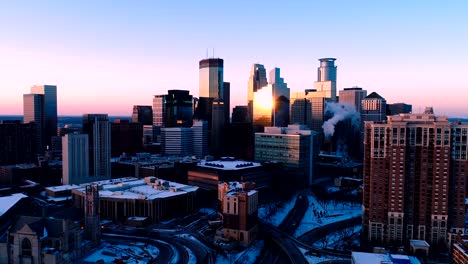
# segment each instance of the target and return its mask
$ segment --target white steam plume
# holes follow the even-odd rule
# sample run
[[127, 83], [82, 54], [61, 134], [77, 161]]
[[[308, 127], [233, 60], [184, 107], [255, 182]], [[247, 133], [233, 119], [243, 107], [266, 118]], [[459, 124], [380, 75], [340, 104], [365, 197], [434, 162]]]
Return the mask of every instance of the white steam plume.
[[326, 138], [332, 137], [335, 131], [335, 127], [337, 123], [344, 120], [349, 119], [351, 120], [353, 126], [359, 127], [360, 117], [359, 113], [356, 110], [354, 105], [346, 103], [338, 103], [332, 102], [326, 104], [325, 112], [333, 115], [332, 117], [325, 122], [322, 127], [324, 134]]

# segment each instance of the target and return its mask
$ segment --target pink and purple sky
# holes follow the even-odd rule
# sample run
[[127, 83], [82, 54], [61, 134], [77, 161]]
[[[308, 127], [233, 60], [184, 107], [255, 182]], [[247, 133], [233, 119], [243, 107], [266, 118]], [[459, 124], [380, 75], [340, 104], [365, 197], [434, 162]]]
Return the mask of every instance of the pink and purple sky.
[[8, 1], [0, 3], [0, 115], [22, 114], [22, 94], [29, 92], [31, 86], [37, 84], [58, 85], [58, 115], [80, 115], [84, 113], [101, 112], [113, 115], [130, 115], [134, 104], [151, 105], [153, 95], [164, 94], [170, 89], [186, 89], [198, 97], [198, 61], [206, 57], [206, 51], [224, 59], [224, 78], [231, 83], [231, 105], [246, 105], [247, 83], [252, 63], [263, 63], [269, 72], [273, 67], [281, 67], [281, 73], [292, 92], [311, 88], [317, 77], [318, 58], [337, 57], [339, 89], [355, 86], [379, 93], [390, 103], [403, 102], [412, 104], [414, 112], [422, 111], [425, 106], [433, 106], [437, 114], [455, 117], [468, 117], [468, 23], [466, 19], [468, 1], [456, 1], [350, 1], [303, 1], [292, 3], [288, 1], [236, 1], [232, 2], [214, 1], [137, 1], [82, 1], [74, 2], [52, 1]]

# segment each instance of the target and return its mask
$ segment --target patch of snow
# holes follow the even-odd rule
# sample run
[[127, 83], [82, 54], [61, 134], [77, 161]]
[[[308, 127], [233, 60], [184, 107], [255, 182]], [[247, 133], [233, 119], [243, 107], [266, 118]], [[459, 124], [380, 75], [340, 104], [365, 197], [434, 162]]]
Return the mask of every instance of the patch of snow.
[[27, 197], [29, 197], [21, 193], [16, 193], [8, 196], [0, 197], [0, 216], [2, 216], [4, 214], [12, 207], [22, 199]]
[[216, 261], [216, 263], [224, 264], [241, 263], [255, 263], [255, 262], [260, 255], [264, 247], [264, 241], [262, 240], [255, 240], [249, 247], [243, 251], [237, 253], [233, 253], [231, 254], [227, 253], [226, 256], [222, 255], [218, 255]]
[[[338, 232], [335, 232], [331, 233], [326, 236], [328, 245], [327, 248], [333, 248], [341, 249], [341, 248], [346, 241], [343, 240], [343, 236], [340, 234], [341, 230], [334, 230]], [[349, 231], [349, 237], [351, 237], [351, 233], [355, 235], [359, 233], [361, 229], [361, 225], [356, 225], [358, 226], [351, 227], [346, 229]], [[319, 241], [314, 242], [314, 246], [318, 247], [322, 247], [324, 245], [323, 244], [320, 239]]]
[[174, 253], [171, 259], [170, 264], [177, 264], [179, 262], [179, 258], [180, 258], [178, 250], [171, 244], [168, 243], [161, 240], [157, 240], [158, 242], [166, 245], [170, 247], [171, 247], [172, 252]]
[[[301, 252], [304, 256], [308, 262], [310, 264], [317, 264], [328, 261], [339, 260], [344, 260], [344, 259], [335, 257], [325, 256], [318, 257], [316, 256], [312, 256], [305, 253], [308, 251], [308, 250], [301, 247], [298, 247]], [[347, 260], [349, 260], [350, 259], [345, 259]]]
[[43, 236], [39, 239], [42, 239], [48, 237], [48, 233], [46, 227], [44, 227], [43, 234]]
[[214, 210], [215, 209], [207, 208], [202, 208], [198, 211], [201, 213], [210, 214], [215, 214], [218, 212]]
[[[314, 195], [308, 193], [309, 206], [300, 224], [296, 230], [294, 234], [295, 237], [298, 237], [311, 230], [320, 226], [326, 225], [331, 223], [340, 221], [352, 218], [358, 216], [362, 216], [362, 208], [360, 204], [341, 203], [337, 204], [329, 202], [320, 204]], [[314, 210], [317, 212], [323, 212], [326, 214], [322, 217], [314, 216]]]
[[195, 264], [197, 263], [197, 259], [195, 255], [193, 253], [188, 247], [184, 246], [183, 246], [184, 248], [187, 252], [189, 256], [188, 262], [186, 263], [191, 264]]
[[270, 205], [264, 206], [258, 209], [258, 217], [266, 222], [273, 224], [275, 226], [279, 226], [289, 212], [294, 206], [297, 198], [297, 194], [296, 194], [290, 200], [283, 204], [283, 206], [276, 212], [273, 215], [269, 216], [271, 208], [271, 206], [276, 206], [274, 205]]

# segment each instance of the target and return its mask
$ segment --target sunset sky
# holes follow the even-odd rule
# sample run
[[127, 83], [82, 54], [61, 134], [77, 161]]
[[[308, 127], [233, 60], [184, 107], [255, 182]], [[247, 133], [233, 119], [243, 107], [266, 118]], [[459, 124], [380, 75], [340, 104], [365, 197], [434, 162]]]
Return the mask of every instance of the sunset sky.
[[22, 114], [22, 94], [29, 92], [32, 85], [49, 84], [58, 86], [58, 115], [79, 115], [93, 112], [108, 113], [112, 115], [130, 115], [134, 104], [151, 105], [153, 95], [166, 93], [168, 89], [190, 90], [192, 95], [198, 96], [198, 61], [208, 55], [224, 59], [224, 80], [231, 82], [231, 105], [246, 105], [247, 84], [252, 63], [263, 63], [268, 71], [277, 66], [292, 92], [299, 91], [312, 87], [317, 78], [318, 59], [324, 57], [336, 57], [338, 89], [355, 86], [379, 93], [390, 103], [403, 102], [412, 104], [414, 112], [422, 111], [425, 106], [433, 106], [436, 114], [468, 118], [468, 1], [323, 1], [1, 1], [0, 6], [0, 115]]

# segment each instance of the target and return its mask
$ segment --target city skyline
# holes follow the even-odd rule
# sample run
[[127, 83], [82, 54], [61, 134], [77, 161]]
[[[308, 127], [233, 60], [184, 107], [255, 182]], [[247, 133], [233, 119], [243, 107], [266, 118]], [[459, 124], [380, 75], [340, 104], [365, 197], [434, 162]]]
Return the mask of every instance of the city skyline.
[[22, 115], [22, 94], [28, 93], [31, 86], [44, 84], [57, 85], [58, 115], [80, 115], [84, 113], [99, 112], [115, 115], [131, 115], [133, 105], [151, 105], [152, 95], [163, 94], [172, 89], [189, 90], [194, 97], [199, 97], [198, 61], [207, 57], [218, 57], [224, 59], [224, 79], [231, 83], [231, 109], [238, 105], [247, 105], [247, 89], [252, 63], [261, 63], [268, 72], [277, 66], [293, 92], [300, 92], [313, 87], [317, 72], [318, 59], [329, 57], [337, 58], [337, 90], [357, 86], [385, 97], [388, 103], [404, 102], [413, 105], [413, 113], [423, 112], [425, 106], [433, 106], [437, 114], [452, 117], [468, 117], [468, 109], [463, 96], [468, 85], [468, 79], [462, 79], [468, 69], [466, 48], [468, 37], [460, 33], [468, 31], [468, 25], [463, 20], [468, 4], [458, 1], [448, 4], [431, 1], [376, 3], [371, 2], [299, 3], [218, 3], [214, 2], [174, 4], [143, 2], [138, 5], [112, 2], [65, 4], [53, 0], [46, 3], [2, 3], [0, 10], [0, 54], [1, 86], [0, 115]]

